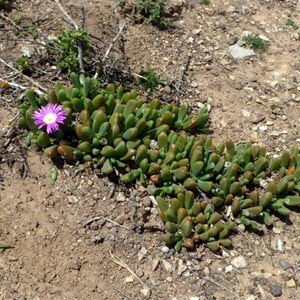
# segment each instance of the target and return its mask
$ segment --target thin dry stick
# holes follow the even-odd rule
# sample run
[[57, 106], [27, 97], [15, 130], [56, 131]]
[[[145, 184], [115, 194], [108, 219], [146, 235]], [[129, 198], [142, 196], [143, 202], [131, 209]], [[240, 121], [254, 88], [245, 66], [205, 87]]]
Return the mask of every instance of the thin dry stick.
[[114, 287], [112, 288], [118, 292], [127, 299], [131, 299], [129, 296], [120, 290]]
[[59, 7], [62, 12], [65, 16], [70, 24], [76, 29], [74, 30], [78, 30], [79, 28], [79, 26], [77, 24], [70, 16], [65, 10], [60, 3], [60, 1], [59, 0], [55, 0], [55, 1]]
[[[70, 16], [65, 10], [58, 0], [55, 0], [60, 9], [67, 19], [70, 24], [74, 27], [76, 31], [78, 31], [83, 28], [84, 28], [85, 22], [85, 16], [84, 7], [82, 3], [80, 5], [80, 26], [77, 25], [77, 24]], [[79, 40], [77, 43], [78, 54], [78, 58], [79, 68], [81, 73], [85, 73], [84, 69], [83, 58], [83, 52], [82, 41]]]
[[[77, 43], [78, 53], [78, 60], [79, 64], [80, 72], [84, 74], [85, 73], [84, 69], [83, 58], [83, 47], [82, 42], [80, 39]], [[80, 28], [78, 29], [83, 29], [85, 25], [85, 16], [84, 7], [82, 3], [80, 5]]]
[[206, 276], [205, 278], [204, 276], [204, 279], [210, 282], [223, 289], [227, 291], [233, 295], [238, 299], [238, 295], [235, 294], [235, 293], [228, 289], [224, 286], [223, 286], [216, 282], [211, 278]]
[[[39, 87], [39, 89], [35, 88], [36, 93], [39, 95], [43, 95], [46, 93], [46, 89], [44, 88], [35, 81], [33, 80], [29, 77], [23, 74], [18, 70], [7, 63], [2, 59], [0, 57], [0, 62], [1, 62], [5, 65], [13, 70], [24, 77], [26, 79], [35, 85]], [[9, 82], [1, 78], [0, 79], [2, 82], [6, 82], [10, 85], [14, 87], [17, 87], [24, 90], [28, 89], [28, 87], [23, 86], [14, 82]]]
[[14, 22], [14, 21], [7, 17], [3, 14], [1, 12], [0, 16], [3, 20], [4, 19], [9, 22], [15, 27], [19, 30], [22, 31], [23, 29]]
[[114, 256], [114, 255], [110, 250], [111, 260], [114, 262], [118, 265], [124, 268], [130, 272], [143, 286], [143, 287], [147, 288], [147, 287], [143, 281], [130, 269], [128, 265], [118, 258]]
[[102, 63], [103, 61], [104, 63], [107, 58], [112, 49], [115, 42], [117, 41], [121, 34], [126, 24], [127, 23], [120, 23], [119, 26], [119, 30], [117, 34], [113, 40], [110, 44], [105, 54], [102, 59]]
[[[10, 41], [24, 42], [32, 44], [41, 46], [47, 48], [51, 49], [62, 52], [61, 51], [60, 49], [54, 46], [53, 48], [48, 42], [47, 44], [40, 42], [34, 41], [36, 40], [24, 39], [10, 39]], [[0, 41], [4, 41], [5, 40], [0, 38]]]
[[115, 221], [112, 220], [102, 216], [97, 216], [99, 217], [95, 217], [91, 219], [90, 219], [84, 223], [83, 227], [84, 227], [95, 221], [97, 221], [103, 219], [106, 221], [111, 223], [117, 226], [124, 228], [128, 230], [129, 230], [131, 229], [125, 226], [115, 222]]
[[175, 86], [177, 92], [179, 97], [179, 93], [183, 82], [183, 79], [188, 68], [188, 66], [190, 62], [190, 58], [191, 58], [190, 54], [188, 54], [183, 61], [181, 66], [180, 67], [180, 74], [177, 82]]

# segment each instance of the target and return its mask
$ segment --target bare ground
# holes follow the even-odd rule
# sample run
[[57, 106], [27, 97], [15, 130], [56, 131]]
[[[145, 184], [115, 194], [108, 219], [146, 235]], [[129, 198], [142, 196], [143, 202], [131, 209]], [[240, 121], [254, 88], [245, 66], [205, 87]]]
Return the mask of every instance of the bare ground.
[[[292, 213], [290, 220], [276, 220], [273, 230], [264, 230], [261, 235], [251, 232], [240, 233], [233, 236], [234, 248], [217, 255], [201, 247], [194, 252], [175, 253], [164, 248], [159, 239], [162, 225], [144, 187], [138, 185], [129, 187], [120, 185], [116, 178], [106, 178], [83, 166], [60, 162], [58, 180], [52, 185], [50, 174], [53, 163], [32, 149], [27, 149], [23, 139], [9, 122], [17, 111], [16, 99], [22, 92], [17, 89], [0, 90], [0, 240], [14, 246], [0, 253], [0, 299], [174, 299], [243, 299], [273, 299], [276, 282], [283, 290], [278, 299], [298, 299], [300, 279], [299, 213]], [[206, 6], [196, 1], [171, 1], [175, 20], [173, 30], [161, 31], [147, 24], [134, 24], [129, 16], [124, 16], [113, 0], [83, 1], [86, 14], [86, 28], [100, 40], [94, 40], [102, 56], [117, 32], [117, 25], [121, 20], [127, 23], [124, 35], [124, 53], [128, 59], [127, 67], [135, 74], [148, 64], [169, 83], [158, 94], [167, 101], [187, 101], [196, 108], [204, 104], [210, 106], [210, 136], [217, 142], [230, 138], [237, 143], [243, 142], [262, 143], [272, 153], [280, 152], [287, 147], [299, 146], [300, 137], [299, 102], [299, 31], [285, 25], [288, 17], [300, 25], [300, 5], [298, 1], [277, 1], [273, 0], [235, 1], [217, 0]], [[18, 1], [18, 9], [6, 14], [11, 20], [14, 14], [35, 25], [47, 36], [56, 36], [65, 28], [70, 28], [54, 1]], [[228, 53], [228, 47], [235, 37], [240, 38], [244, 30], [264, 35], [269, 41], [269, 50], [246, 60], [234, 60]], [[18, 39], [16, 27], [3, 18], [4, 28], [0, 29], [0, 59], [15, 66], [23, 45], [30, 48], [32, 44]], [[40, 59], [42, 54], [36, 55], [31, 78], [48, 89], [56, 79], [66, 80], [65, 76]], [[24, 85], [32, 84], [0, 62], [0, 77]], [[64, 1], [63, 6], [77, 22], [79, 1]], [[247, 264], [242, 268], [232, 267], [232, 259], [243, 255]], [[186, 68], [180, 91], [176, 91], [182, 66]], [[284, 259], [290, 266], [285, 271], [279, 261]], [[282, 249], [278, 246], [282, 241]]]

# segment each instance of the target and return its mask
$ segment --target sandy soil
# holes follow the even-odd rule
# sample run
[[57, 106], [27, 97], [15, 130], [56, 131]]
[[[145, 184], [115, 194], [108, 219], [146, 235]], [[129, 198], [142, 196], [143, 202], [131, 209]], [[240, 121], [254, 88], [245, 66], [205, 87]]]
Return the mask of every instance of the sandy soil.
[[[276, 220], [273, 230], [264, 229], [260, 236], [250, 231], [233, 235], [234, 248], [217, 255], [202, 246], [193, 252], [175, 253], [159, 241], [163, 228], [145, 187], [139, 185], [125, 186], [120, 184], [116, 178], [107, 178], [84, 166], [59, 163], [58, 181], [51, 183], [50, 173], [53, 163], [33, 149], [28, 149], [14, 124], [9, 122], [17, 112], [17, 98], [22, 95], [22, 90], [11, 87], [0, 91], [0, 242], [10, 243], [14, 248], [0, 251], [0, 299], [104, 299], [175, 299], [179, 300], [238, 299], [299, 299], [300, 269], [300, 217], [295, 211], [287, 221]], [[149, 24], [135, 24], [130, 16], [122, 13], [113, 0], [83, 1], [86, 18], [86, 28], [98, 39], [93, 39], [102, 56], [115, 36], [120, 22], [127, 22], [122, 38], [114, 45], [114, 49], [124, 48], [124, 52], [111, 51], [110, 60], [127, 57], [124, 69], [137, 73], [148, 64], [168, 82], [157, 94], [166, 101], [189, 102], [195, 109], [207, 104], [210, 108], [210, 135], [216, 143], [230, 138], [237, 143], [246, 142], [261, 143], [272, 153], [278, 153], [288, 147], [299, 146], [300, 140], [300, 66], [299, 62], [300, 32], [286, 25], [287, 18], [300, 25], [300, 2], [293, 0], [280, 1], [276, 0], [212, 0], [208, 6], [196, 1], [168, 0], [174, 28], [162, 32]], [[0, 19], [0, 78], [27, 86], [33, 85], [30, 81], [5, 65], [3, 61], [17, 67], [17, 59], [25, 48], [35, 50], [30, 78], [45, 88], [52, 87], [56, 79], [66, 81], [67, 77], [49, 63], [42, 47], [29, 42], [30, 36], [21, 39], [18, 35], [18, 28], [10, 21], [19, 16], [24, 23], [32, 24], [46, 37], [57, 36], [62, 30], [71, 27], [64, 19], [55, 1], [35, 1], [17, 1], [17, 7]], [[245, 31], [263, 35], [268, 41], [268, 51], [243, 60], [234, 60], [228, 52], [229, 46], [241, 37]], [[80, 1], [63, 1], [64, 7], [77, 22]], [[243, 266], [236, 266], [233, 260], [239, 257], [244, 259]], [[181, 80], [179, 91], [175, 88]], [[184, 76], [179, 75], [184, 67]]]

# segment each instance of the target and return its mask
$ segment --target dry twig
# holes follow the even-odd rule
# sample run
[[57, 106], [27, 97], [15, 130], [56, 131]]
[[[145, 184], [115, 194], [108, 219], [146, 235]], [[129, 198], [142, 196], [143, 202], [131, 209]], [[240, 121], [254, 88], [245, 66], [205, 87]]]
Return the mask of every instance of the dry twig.
[[[18, 70], [14, 67], [9, 64], [2, 59], [0, 57], [0, 62], [4, 64], [4, 65], [8, 67], [19, 74], [28, 81], [29, 81], [40, 89], [41, 90], [36, 89], [36, 92], [39, 94], [44, 94], [48, 91], [45, 88], [40, 85], [40, 84], [29, 77], [25, 75], [20, 71]], [[14, 83], [15, 86], [18, 86], [16, 85], [18, 84]], [[19, 86], [20, 88], [22, 87], [20, 86]]]
[[119, 224], [112, 220], [102, 216], [98, 216], [96, 217], [95, 217], [91, 219], [90, 219], [84, 223], [83, 227], [84, 227], [90, 224], [95, 221], [97, 221], [103, 219], [106, 221], [111, 223], [117, 226], [124, 228], [128, 230], [129, 230], [131, 229], [126, 226]]
[[103, 61], [104, 63], [107, 58], [112, 49], [115, 42], [117, 41], [121, 34], [126, 24], [127, 23], [120, 23], [119, 26], [119, 30], [117, 34], [113, 40], [110, 44], [105, 54], [102, 59], [102, 63]]
[[[77, 43], [78, 53], [78, 60], [79, 64], [80, 72], [84, 74], [85, 73], [84, 69], [83, 58], [83, 48], [82, 41], [79, 40]], [[82, 3], [80, 5], [80, 28], [78, 29], [83, 29], [85, 25], [85, 16], [84, 7]]]
[[77, 24], [70, 16], [65, 10], [62, 5], [61, 5], [59, 0], [55, 0], [55, 1], [59, 7], [60, 9], [67, 19], [69, 23], [70, 24], [76, 29], [74, 30], [78, 30], [79, 28], [79, 26]]
[[[80, 26], [76, 23], [66, 11], [63, 7], [59, 1], [60, 0], [55, 0], [60, 9], [67, 19], [68, 23], [72, 25], [75, 29], [77, 31], [78, 31], [84, 28], [85, 22], [85, 16], [84, 7], [82, 3], [80, 5]], [[85, 73], [84, 69], [83, 58], [83, 50], [82, 43], [81, 41], [77, 41], [78, 56], [78, 60], [79, 68], [81, 73]]]
[[129, 299], [133, 299], [131, 298], [126, 294], [120, 290], [114, 287], [112, 288], [118, 292], [127, 299], [131, 300]]
[[114, 262], [118, 265], [124, 268], [130, 272], [143, 286], [144, 288], [148, 288], [147, 287], [143, 281], [131, 270], [127, 264], [115, 256], [114, 255], [110, 250], [111, 260]]
[[238, 299], [238, 295], [237, 295], [233, 292], [224, 286], [223, 286], [216, 282], [211, 278], [207, 276], [206, 276], [203, 278], [207, 281], [212, 283], [221, 288], [225, 290], [231, 294], [237, 298], [235, 299]]
[[7, 17], [2, 13], [0, 13], [0, 17], [5, 20], [9, 22], [10, 23], [19, 30], [22, 31], [20, 30], [24, 30], [19, 26], [14, 22], [14, 21]]
[[179, 97], [179, 94], [183, 83], [183, 79], [188, 68], [190, 62], [191, 56], [190, 54], [187, 54], [180, 67], [180, 74], [178, 79], [175, 85], [175, 88], [177, 92], [177, 97]]

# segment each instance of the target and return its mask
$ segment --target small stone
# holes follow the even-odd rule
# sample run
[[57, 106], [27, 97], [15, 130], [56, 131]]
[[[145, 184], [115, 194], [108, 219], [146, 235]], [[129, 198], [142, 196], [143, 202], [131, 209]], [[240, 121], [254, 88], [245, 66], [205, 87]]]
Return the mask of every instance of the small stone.
[[197, 81], [192, 81], [191, 83], [191, 87], [195, 88], [199, 86], [198, 85]]
[[152, 271], [155, 271], [157, 268], [159, 263], [159, 259], [158, 258], [154, 258], [152, 262]]
[[152, 202], [151, 201], [149, 197], [150, 196], [147, 196], [143, 198], [143, 205], [146, 207], [150, 207]]
[[73, 204], [78, 202], [78, 198], [74, 196], [69, 196], [68, 198], [68, 202], [69, 204]]
[[247, 118], [250, 117], [251, 113], [249, 111], [242, 109], [242, 112], [243, 116]]
[[219, 28], [223, 30], [227, 29], [226, 28], [226, 24], [222, 22], [219, 23]]
[[229, 265], [225, 267], [225, 273], [229, 273], [233, 271], [233, 266], [231, 265]]
[[140, 293], [143, 295], [141, 296], [148, 297], [150, 296], [150, 289], [146, 288], [142, 289], [141, 288]]
[[163, 245], [162, 249], [161, 249], [163, 253], [168, 253], [170, 249], [168, 248], [170, 247], [164, 246]]
[[271, 288], [271, 294], [275, 297], [280, 297], [282, 294], [282, 289], [281, 285], [276, 283], [277, 284], [274, 284]]
[[213, 58], [211, 55], [207, 55], [203, 57], [203, 61], [206, 62], [211, 62]]
[[167, 276], [166, 279], [166, 281], [171, 282], [173, 281], [173, 278], [169, 276]]
[[24, 46], [23, 47], [22, 45], [21, 50], [24, 56], [27, 56], [29, 58], [33, 55], [34, 51], [35, 50], [28, 48], [30, 47]]
[[229, 39], [229, 44], [232, 45], [236, 44], [238, 40], [238, 37], [234, 36], [231, 36]]
[[201, 33], [201, 29], [196, 29], [192, 30], [192, 33], [195, 35], [199, 35], [197, 34]]
[[262, 126], [258, 126], [260, 127], [258, 128], [260, 132], [261, 133], [265, 133], [267, 131], [268, 127], [263, 125], [260, 125]]
[[279, 263], [281, 267], [284, 271], [290, 268], [292, 266], [288, 263], [290, 262], [288, 262], [284, 259], [280, 259], [279, 262]]
[[194, 40], [194, 38], [193, 37], [189, 37], [188, 39], [188, 43], [191, 44], [193, 44]]
[[131, 276], [129, 276], [125, 278], [125, 282], [128, 283], [130, 283], [134, 281], [133, 277]]
[[298, 32], [297, 32], [293, 34], [294, 39], [296, 40], [300, 40], [300, 33]]
[[208, 267], [205, 267], [204, 270], [204, 274], [207, 276], [209, 276], [210, 272]]
[[281, 135], [281, 132], [276, 130], [275, 130], [271, 132], [271, 136], [277, 137]]
[[170, 94], [172, 91], [170, 87], [170, 85], [169, 87], [168, 85], [164, 87], [164, 91], [168, 94]]
[[182, 273], [186, 271], [187, 270], [187, 266], [183, 264], [183, 261], [181, 260], [179, 260], [178, 264], [178, 268], [177, 273], [179, 276], [183, 274]]
[[186, 271], [182, 274], [185, 278], [187, 278], [191, 276], [191, 272], [188, 270]]
[[117, 202], [124, 202], [126, 199], [125, 195], [123, 194], [125, 193], [119, 192], [116, 197]]
[[166, 271], [171, 272], [172, 270], [172, 266], [168, 261], [164, 260], [162, 261], [163, 267], [164, 267]]
[[235, 45], [230, 46], [228, 51], [231, 56], [235, 59], [246, 59], [256, 55], [254, 51], [251, 49], [244, 48], [237, 45], [237, 44], [233, 44]]
[[140, 262], [144, 257], [147, 253], [147, 249], [143, 247], [142, 247], [138, 253], [138, 261]]
[[282, 229], [281, 229], [277, 227], [273, 227], [272, 231], [276, 234], [281, 234], [282, 233]]
[[235, 87], [236, 90], [242, 90], [243, 88], [243, 86], [241, 82], [236, 82]]
[[231, 263], [234, 267], [238, 269], [243, 268], [245, 268], [247, 265], [247, 263], [244, 257], [240, 255], [240, 256], [234, 258], [231, 262]]
[[296, 284], [294, 280], [292, 279], [290, 279], [290, 280], [286, 282], [286, 286], [289, 288], [296, 287]]
[[190, 297], [189, 300], [200, 300], [200, 298], [196, 296], [192, 296], [194, 297]]
[[277, 251], [281, 251], [279, 252], [283, 251], [283, 244], [282, 240], [278, 239], [276, 241], [272, 242], [272, 246], [273, 250]]

